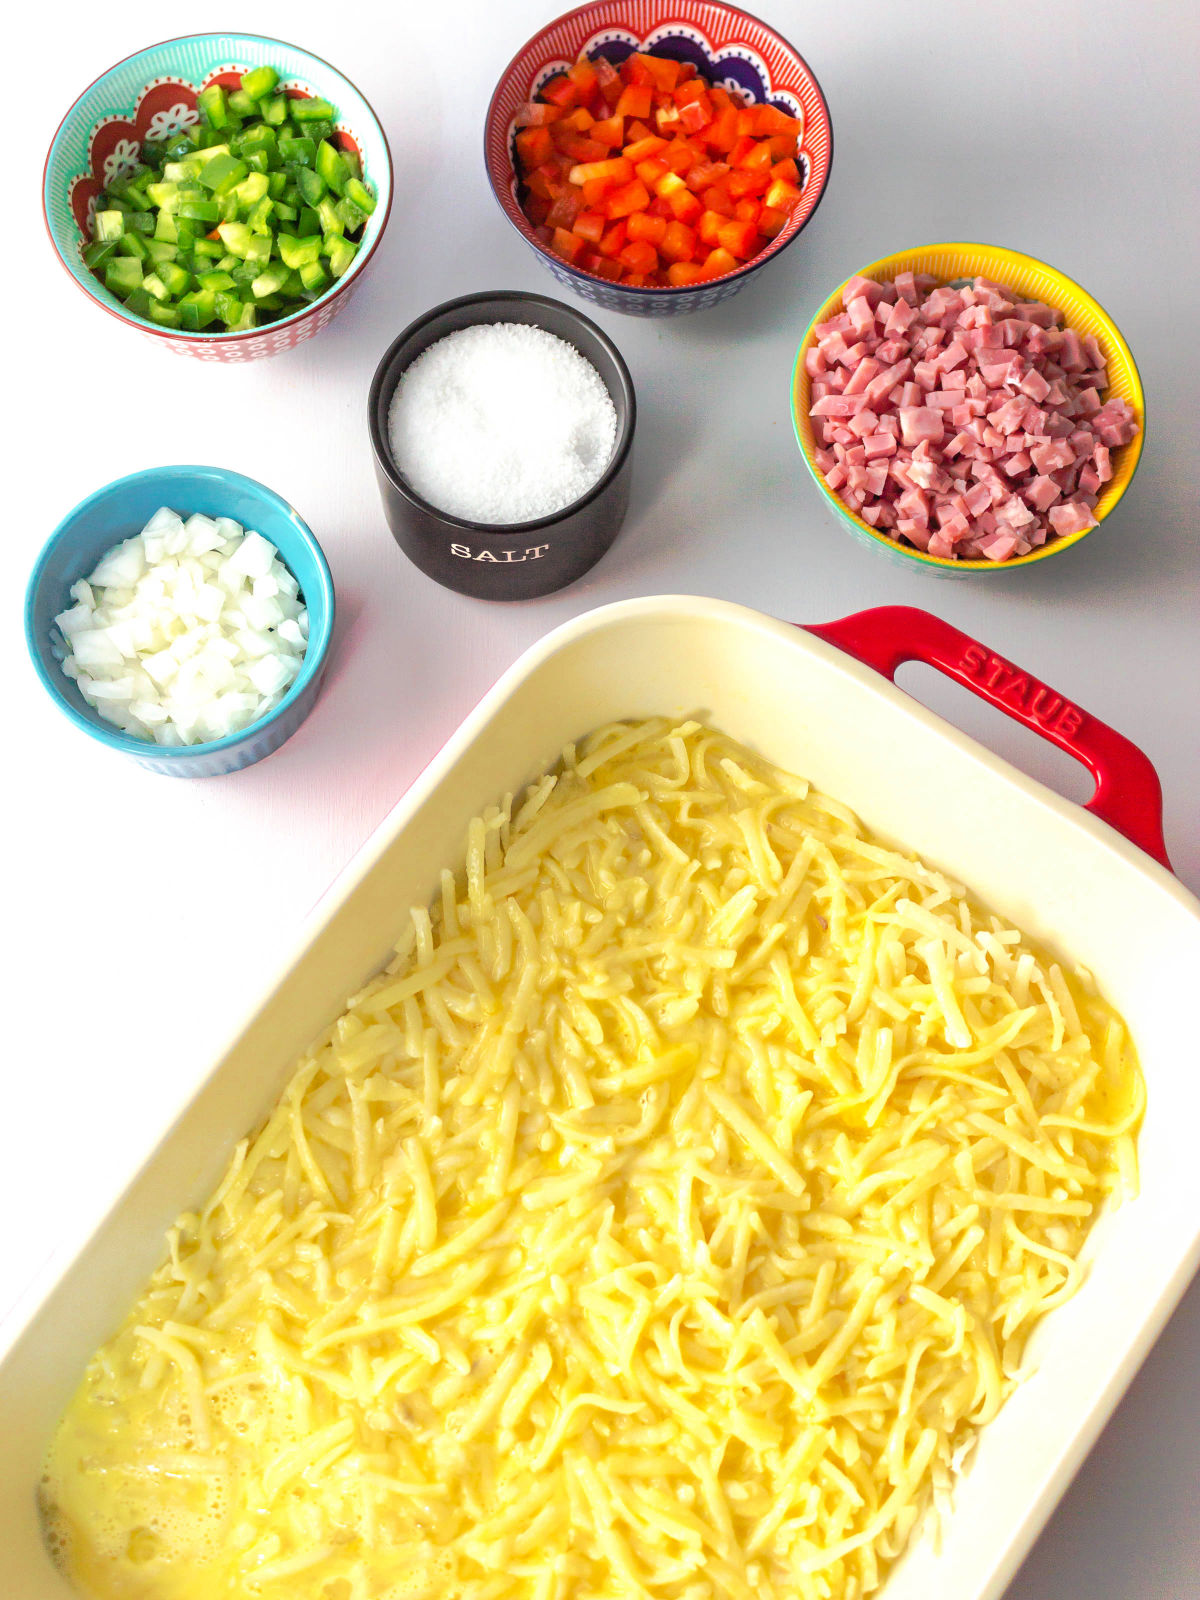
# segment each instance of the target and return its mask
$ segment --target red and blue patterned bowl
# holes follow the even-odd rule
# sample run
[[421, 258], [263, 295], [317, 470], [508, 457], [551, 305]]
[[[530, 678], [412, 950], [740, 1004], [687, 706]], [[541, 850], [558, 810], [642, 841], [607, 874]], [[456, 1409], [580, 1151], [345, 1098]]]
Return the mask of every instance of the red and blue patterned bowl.
[[[827, 184], [832, 158], [832, 128], [824, 96], [808, 65], [792, 46], [758, 19], [732, 6], [701, 0], [596, 0], [556, 19], [523, 46], [502, 74], [489, 106], [485, 126], [485, 162], [492, 189], [505, 216], [560, 284], [605, 309], [645, 316], [670, 315], [708, 308], [733, 296], [797, 237], [815, 212]], [[542, 245], [521, 208], [515, 166], [515, 115], [521, 104], [534, 99], [546, 82], [581, 57], [603, 55], [616, 65], [637, 49], [692, 62], [703, 77], [741, 94], [749, 102], [768, 102], [804, 123], [799, 157], [803, 197], [784, 229], [756, 256], [728, 274], [693, 285], [647, 288], [612, 283], [568, 264]]]
[[[89, 297], [110, 314], [173, 351], [211, 361], [241, 362], [286, 351], [325, 328], [356, 288], [386, 226], [392, 202], [392, 164], [386, 137], [367, 100], [341, 73], [321, 59], [282, 41], [252, 34], [212, 33], [176, 38], [139, 51], [108, 70], [80, 95], [66, 114], [49, 148], [43, 180], [43, 209], [49, 236], [64, 267]], [[84, 264], [81, 251], [89, 239], [95, 203], [105, 184], [134, 165], [145, 138], [161, 139], [199, 122], [198, 91], [213, 83], [229, 86], [246, 71], [262, 64], [276, 68], [288, 93], [325, 97], [337, 109], [336, 135], [342, 147], [356, 149], [378, 201], [365, 226], [361, 247], [347, 272], [309, 306], [262, 328], [240, 332], [186, 332], [161, 327], [129, 311]]]

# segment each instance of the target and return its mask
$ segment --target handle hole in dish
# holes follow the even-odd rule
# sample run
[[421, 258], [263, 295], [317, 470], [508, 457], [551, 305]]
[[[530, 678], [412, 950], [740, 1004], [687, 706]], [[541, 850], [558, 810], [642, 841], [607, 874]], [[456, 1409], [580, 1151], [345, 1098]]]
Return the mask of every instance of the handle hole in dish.
[[934, 668], [922, 662], [912, 661], [902, 664], [894, 679], [900, 688], [1027, 775], [1050, 788], [1069, 801], [1083, 806], [1092, 798], [1096, 784], [1086, 767], [1042, 736], [1029, 729]]

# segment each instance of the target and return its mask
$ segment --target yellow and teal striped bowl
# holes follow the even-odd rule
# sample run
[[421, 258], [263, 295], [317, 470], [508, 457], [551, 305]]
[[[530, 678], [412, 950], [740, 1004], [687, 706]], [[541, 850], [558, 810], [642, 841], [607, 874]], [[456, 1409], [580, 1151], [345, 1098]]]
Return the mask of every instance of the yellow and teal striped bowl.
[[981, 572], [995, 573], [1027, 568], [1078, 545], [1111, 513], [1128, 487], [1142, 454], [1146, 425], [1145, 402], [1140, 376], [1129, 346], [1105, 310], [1073, 280], [1038, 259], [1001, 247], [969, 242], [948, 242], [901, 251], [859, 269], [858, 276], [881, 282], [907, 271], [929, 274], [945, 284], [984, 275], [1029, 299], [1044, 301], [1062, 311], [1066, 324], [1082, 336], [1093, 335], [1104, 354], [1110, 379], [1106, 397], [1126, 400], [1136, 416], [1139, 429], [1133, 440], [1113, 454], [1113, 474], [1096, 506], [1094, 527], [1054, 540], [1024, 555], [999, 562], [933, 556], [897, 541], [853, 513], [828, 486], [814, 459], [816, 448], [809, 409], [811, 380], [805, 369], [805, 353], [816, 341], [815, 327], [843, 309], [843, 284], [831, 294], [814, 316], [801, 343], [792, 374], [791, 408], [795, 436], [814, 481], [838, 519], [857, 537], [907, 565], [919, 565], [941, 576], [961, 576]]

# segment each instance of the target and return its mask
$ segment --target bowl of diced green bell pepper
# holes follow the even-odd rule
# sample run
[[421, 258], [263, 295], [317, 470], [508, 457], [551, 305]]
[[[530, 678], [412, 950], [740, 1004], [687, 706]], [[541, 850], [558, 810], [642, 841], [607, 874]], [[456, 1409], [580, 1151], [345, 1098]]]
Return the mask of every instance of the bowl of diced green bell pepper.
[[47, 156], [43, 187], [45, 222], [59, 258], [80, 287], [103, 309], [178, 352], [213, 360], [240, 362], [289, 349], [327, 325], [357, 285], [382, 236], [392, 204], [392, 166], [386, 136], [367, 100], [336, 68], [296, 46], [255, 34], [196, 34], [151, 46], [110, 68], [77, 98], [62, 121]]

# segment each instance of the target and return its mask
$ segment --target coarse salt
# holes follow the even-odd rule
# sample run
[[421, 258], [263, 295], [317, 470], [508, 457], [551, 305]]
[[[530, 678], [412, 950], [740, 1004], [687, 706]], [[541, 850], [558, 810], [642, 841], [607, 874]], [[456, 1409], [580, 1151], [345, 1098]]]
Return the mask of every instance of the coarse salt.
[[441, 338], [415, 359], [400, 378], [389, 412], [390, 445], [397, 468], [414, 490], [442, 512], [478, 523], [508, 525], [553, 515], [580, 498], [601, 478], [612, 456], [617, 434], [617, 414], [607, 388], [592, 364], [566, 341], [536, 326], [497, 322], [472, 326]]

